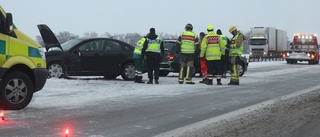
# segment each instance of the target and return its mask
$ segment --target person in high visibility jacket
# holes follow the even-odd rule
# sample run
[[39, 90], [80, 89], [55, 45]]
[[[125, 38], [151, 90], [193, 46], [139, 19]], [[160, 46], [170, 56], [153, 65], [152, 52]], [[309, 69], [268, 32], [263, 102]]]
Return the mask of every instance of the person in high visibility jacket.
[[222, 64], [222, 70], [223, 74], [222, 77], [225, 78], [226, 78], [226, 72], [228, 69], [230, 61], [229, 60], [229, 49], [227, 48], [230, 42], [230, 41], [226, 35], [222, 34], [221, 30], [219, 28], [217, 31], [218, 36], [219, 35], [223, 42], [224, 47], [223, 48], [222, 50], [221, 48], [222, 54], [222, 58], [221, 56]]
[[133, 52], [133, 57], [135, 69], [135, 75], [134, 82], [137, 83], [145, 83], [142, 80], [143, 76], [142, 78], [143, 70], [143, 62], [144, 58], [141, 55], [142, 49], [145, 42], [146, 41], [149, 34], [147, 34], [147, 35], [143, 37], [139, 40], [135, 46], [134, 53]]
[[148, 76], [149, 80], [147, 83], [148, 84], [153, 84], [153, 77], [155, 81], [155, 84], [159, 84], [160, 63], [163, 55], [164, 55], [164, 49], [162, 39], [161, 40], [160, 36], [156, 35], [155, 30], [154, 28], [150, 28], [150, 31], [146, 41], [143, 46], [142, 50], [142, 54], [143, 58], [145, 54], [146, 57], [146, 60], [148, 72]]
[[186, 84], [195, 84], [192, 80], [193, 74], [195, 73], [194, 64], [198, 42], [198, 37], [193, 31], [192, 32], [193, 28], [192, 24], [186, 24], [185, 29], [185, 31], [181, 33], [178, 39], [178, 43], [180, 44], [177, 51], [180, 55], [180, 67], [179, 76], [178, 80], [179, 84], [183, 84], [185, 77], [186, 79]]
[[[202, 76], [202, 80], [198, 82], [201, 83], [205, 83], [205, 82], [207, 79], [207, 68], [206, 59], [205, 58], [202, 60], [200, 60], [200, 67]], [[199, 41], [200, 45], [203, 38], [204, 38], [206, 34], [203, 32], [202, 32], [199, 34], [200, 38], [200, 43]], [[201, 49], [201, 46], [200, 47]]]
[[223, 41], [219, 36], [219, 35], [214, 32], [214, 28], [212, 25], [208, 25], [207, 29], [208, 33], [207, 34], [203, 39], [201, 43], [201, 55], [200, 53], [201, 60], [203, 60], [205, 56], [207, 61], [208, 75], [207, 74], [208, 81], [204, 84], [211, 85], [213, 84], [213, 76], [216, 75], [217, 85], [222, 85], [221, 81], [222, 73], [222, 64], [221, 60], [222, 50], [224, 47], [225, 46]]
[[242, 54], [243, 48], [243, 41], [247, 39], [244, 35], [237, 30], [236, 26], [232, 26], [229, 28], [229, 32], [233, 35], [233, 37], [231, 41], [229, 55], [231, 59], [231, 72], [232, 72], [231, 76], [230, 83], [227, 84], [230, 85], [239, 85], [240, 82], [239, 81], [238, 67], [237, 67], [240, 62], [240, 58]]

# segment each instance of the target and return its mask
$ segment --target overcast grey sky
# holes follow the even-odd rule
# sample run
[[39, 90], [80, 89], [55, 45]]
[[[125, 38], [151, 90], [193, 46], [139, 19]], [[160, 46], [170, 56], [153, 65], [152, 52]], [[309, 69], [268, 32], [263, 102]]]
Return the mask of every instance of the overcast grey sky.
[[83, 32], [96, 32], [100, 35], [106, 32], [114, 34], [134, 32], [145, 34], [148, 32], [150, 27], [154, 27], [158, 33], [178, 34], [183, 31], [186, 23], [192, 23], [194, 27], [194, 32], [206, 31], [206, 26], [210, 24], [214, 26], [215, 30], [219, 28], [230, 37], [228, 29], [231, 25], [235, 25], [240, 30], [245, 32], [250, 30], [250, 28], [255, 26], [274, 27], [287, 31], [290, 42], [294, 33], [316, 33], [320, 36], [319, 18], [320, 0], [1, 0], [1, 6], [8, 12], [13, 12], [14, 22], [18, 28], [33, 38], [39, 34], [36, 24], [46, 24], [55, 32], [68, 31], [83, 37]]

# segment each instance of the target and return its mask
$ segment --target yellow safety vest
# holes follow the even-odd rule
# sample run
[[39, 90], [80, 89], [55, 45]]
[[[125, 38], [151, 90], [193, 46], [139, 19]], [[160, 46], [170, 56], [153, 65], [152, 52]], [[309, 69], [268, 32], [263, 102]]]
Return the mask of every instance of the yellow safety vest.
[[134, 53], [137, 54], [141, 55], [142, 50], [144, 43], [144, 42], [148, 39], [144, 37], [140, 39], [135, 46]]
[[243, 47], [243, 42], [239, 48], [236, 47], [236, 39], [237, 41], [240, 34], [239, 32], [238, 34], [235, 34], [237, 35], [233, 37], [231, 43], [230, 48], [231, 46], [229, 55], [232, 56], [241, 56], [242, 55]]
[[181, 34], [181, 53], [187, 54], [191, 54], [195, 53], [195, 43], [196, 45], [195, 41], [197, 37], [195, 33], [191, 31], [186, 31], [182, 33]]
[[219, 36], [222, 42], [222, 48], [221, 49], [222, 55], [225, 55], [225, 52], [226, 46], [228, 42], [227, 37], [223, 34], [219, 35]]
[[155, 40], [147, 39], [148, 45], [148, 49], [147, 47], [146, 52], [153, 52], [160, 53], [160, 45], [161, 41], [162, 41], [160, 37], [158, 36]]
[[201, 50], [200, 57], [204, 57], [205, 56], [207, 60], [221, 60], [221, 53], [222, 55], [221, 48], [223, 47], [222, 40], [218, 37], [220, 36], [212, 31], [210, 31], [203, 39], [201, 45]]

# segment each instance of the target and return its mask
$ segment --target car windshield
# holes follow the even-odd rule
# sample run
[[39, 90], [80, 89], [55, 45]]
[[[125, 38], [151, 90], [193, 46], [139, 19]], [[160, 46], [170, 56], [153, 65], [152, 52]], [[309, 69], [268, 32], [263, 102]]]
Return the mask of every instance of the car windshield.
[[250, 45], [263, 45], [267, 44], [267, 40], [265, 39], [250, 39]]
[[170, 53], [173, 52], [175, 43], [173, 42], [164, 42], [163, 47], [164, 45], [165, 53], [169, 53], [168, 52]]
[[79, 43], [83, 41], [79, 39], [73, 39], [71, 40], [70, 40], [62, 44], [61, 45], [62, 49], [64, 50], [62, 51], [67, 51], [73, 47], [73, 46], [78, 44]]

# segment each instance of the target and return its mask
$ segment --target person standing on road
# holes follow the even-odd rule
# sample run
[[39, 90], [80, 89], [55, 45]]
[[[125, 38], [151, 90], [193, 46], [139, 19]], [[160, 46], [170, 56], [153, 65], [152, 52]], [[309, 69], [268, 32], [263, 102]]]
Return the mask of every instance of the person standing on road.
[[163, 43], [160, 37], [161, 36], [156, 35], [155, 30], [154, 28], [150, 28], [150, 31], [146, 41], [143, 46], [142, 53], [143, 58], [145, 54], [146, 58], [146, 60], [148, 72], [148, 76], [149, 80], [147, 83], [148, 84], [153, 84], [153, 77], [155, 81], [155, 84], [159, 84], [159, 76], [160, 70], [159, 72], [160, 67], [160, 63], [163, 55], [164, 55], [164, 50]]
[[231, 41], [230, 47], [230, 51], [229, 55], [231, 59], [231, 72], [232, 72], [231, 76], [230, 83], [227, 84], [229, 85], [239, 85], [240, 82], [239, 81], [238, 67], [237, 66], [240, 62], [240, 58], [242, 54], [243, 48], [243, 41], [247, 39], [244, 35], [237, 30], [236, 26], [232, 26], [229, 28], [229, 32], [233, 35], [233, 37]]
[[180, 46], [178, 46], [178, 51], [177, 51], [180, 55], [180, 67], [179, 76], [178, 80], [179, 84], [183, 84], [184, 80], [185, 76], [186, 78], [186, 84], [195, 84], [192, 80], [193, 74], [195, 73], [194, 66], [195, 55], [196, 53], [198, 42], [198, 38], [196, 34], [192, 31], [194, 29], [193, 28], [192, 24], [186, 24], [185, 29], [185, 31], [181, 33], [178, 39]]
[[229, 50], [225, 47], [229, 47], [228, 46], [230, 40], [229, 40], [226, 35], [222, 34], [221, 30], [219, 28], [217, 31], [218, 36], [219, 34], [220, 39], [222, 39], [224, 47], [221, 49], [222, 55], [221, 59], [222, 61], [222, 73], [223, 73], [222, 77], [225, 78], [226, 78], [226, 74], [229, 64], [228, 66], [229, 62]]
[[[207, 70], [206, 59], [204, 58], [205, 59], [201, 59], [200, 62], [200, 67], [202, 76], [202, 80], [198, 82], [201, 83], [206, 83], [207, 79]], [[202, 32], [198, 35], [200, 35], [200, 42], [199, 42], [201, 45], [202, 40], [205, 36], [205, 34], [206, 33]], [[200, 47], [201, 49], [201, 46]]]
[[222, 85], [221, 81], [222, 71], [221, 55], [222, 55], [221, 49], [224, 47], [222, 39], [219, 36], [219, 35], [214, 32], [214, 28], [212, 25], [208, 25], [207, 29], [208, 33], [203, 39], [201, 45], [201, 55], [200, 53], [201, 60], [204, 60], [204, 57], [206, 57], [207, 63], [208, 73], [208, 77], [207, 75], [208, 81], [204, 84], [211, 85], [213, 84], [213, 78], [214, 74], [215, 74], [217, 81], [217, 85]]
[[137, 83], [145, 83], [142, 81], [143, 67], [144, 69], [143, 65], [143, 61], [144, 59], [141, 55], [142, 49], [145, 42], [146, 41], [149, 34], [147, 34], [147, 35], [143, 37], [139, 40], [135, 46], [135, 47], [133, 55], [135, 70], [135, 75], [134, 82]]

